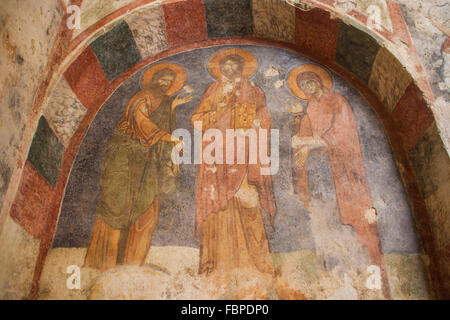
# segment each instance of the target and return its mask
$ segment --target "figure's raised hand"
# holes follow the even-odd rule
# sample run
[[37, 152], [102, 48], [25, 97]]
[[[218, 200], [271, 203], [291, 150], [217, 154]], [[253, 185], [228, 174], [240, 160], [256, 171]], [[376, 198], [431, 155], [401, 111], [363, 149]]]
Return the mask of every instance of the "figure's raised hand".
[[174, 100], [173, 99], [172, 106], [172, 110], [175, 110], [177, 106], [190, 102], [192, 99], [192, 95], [188, 95], [184, 97], [181, 97], [182, 94], [178, 94]]

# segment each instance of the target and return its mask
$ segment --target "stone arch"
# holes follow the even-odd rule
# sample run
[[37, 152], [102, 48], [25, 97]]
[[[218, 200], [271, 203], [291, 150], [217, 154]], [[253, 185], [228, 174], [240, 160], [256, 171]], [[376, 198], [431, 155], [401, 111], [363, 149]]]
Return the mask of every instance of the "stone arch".
[[[59, 68], [50, 73], [41, 101], [33, 116], [37, 127], [22, 156], [23, 162], [13, 177], [17, 181], [9, 187], [11, 217], [40, 242], [40, 251], [37, 260], [30, 298], [34, 297], [37, 291], [41, 271], [55, 231], [61, 202], [73, 162], [84, 135], [100, 107], [121, 83], [149, 63], [182, 51], [222, 44], [260, 44], [276, 46], [298, 52], [330, 68], [346, 79], [360, 91], [369, 102], [384, 125], [413, 211], [426, 254], [430, 260], [429, 267], [434, 289], [438, 297], [448, 297], [450, 288], [448, 281], [449, 271], [450, 230], [441, 226], [437, 217], [448, 211], [449, 158], [440, 136], [430, 105], [432, 101], [428, 88], [414, 67], [400, 61], [392, 51], [392, 35], [387, 31], [375, 32], [364, 25], [368, 17], [360, 16], [350, 19], [325, 6], [296, 8], [283, 2], [266, 0], [224, 1], [199, 0], [171, 1], [138, 1], [112, 13], [88, 28], [70, 43], [70, 48], [58, 56]], [[40, 148], [48, 150], [44, 160], [42, 153], [34, 151]], [[389, 2], [390, 9], [395, 13], [395, 4]]]

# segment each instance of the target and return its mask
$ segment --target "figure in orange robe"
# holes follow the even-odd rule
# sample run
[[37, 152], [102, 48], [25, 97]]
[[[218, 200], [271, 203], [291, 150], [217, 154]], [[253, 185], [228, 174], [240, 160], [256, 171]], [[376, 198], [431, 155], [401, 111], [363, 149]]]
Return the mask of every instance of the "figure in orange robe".
[[292, 71], [289, 78], [289, 85], [294, 94], [309, 101], [305, 113], [302, 113], [293, 142], [295, 165], [295, 170], [299, 197], [308, 208], [310, 200], [307, 167], [307, 160], [310, 152], [327, 152], [329, 159], [342, 224], [351, 225], [355, 228], [357, 239], [367, 250], [372, 264], [380, 267], [382, 275], [384, 296], [389, 297], [388, 288], [376, 219], [376, 215], [367, 180], [360, 143], [352, 110], [345, 97], [338, 93], [331, 91], [332, 81], [330, 75], [323, 69], [314, 65], [303, 65]]
[[[228, 49], [218, 53], [210, 60], [209, 67], [211, 73], [219, 79], [206, 90], [197, 109], [192, 117], [192, 122], [201, 121], [203, 131], [212, 128], [220, 130], [224, 138], [223, 146], [224, 164], [199, 164], [197, 171], [196, 211], [196, 221], [197, 233], [201, 240], [199, 274], [209, 274], [217, 270], [221, 275], [236, 269], [256, 270], [262, 273], [273, 275], [274, 269], [263, 221], [261, 207], [268, 214], [272, 223], [275, 212], [271, 175], [261, 175], [261, 165], [259, 160], [254, 164], [248, 163], [248, 142], [245, 147], [246, 164], [236, 164], [237, 153], [235, 144], [235, 164], [225, 164], [226, 146], [225, 138], [227, 129], [255, 129], [259, 140], [259, 129], [264, 128], [270, 132], [270, 116], [266, 105], [263, 91], [247, 79], [255, 70], [256, 61], [251, 53], [237, 49]], [[209, 143], [203, 141], [203, 151]]]

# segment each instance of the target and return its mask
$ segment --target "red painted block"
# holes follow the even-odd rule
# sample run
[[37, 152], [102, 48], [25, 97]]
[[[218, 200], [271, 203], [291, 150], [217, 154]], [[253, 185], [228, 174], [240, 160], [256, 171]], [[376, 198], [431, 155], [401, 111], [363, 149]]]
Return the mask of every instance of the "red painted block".
[[334, 61], [338, 41], [339, 19], [330, 19], [330, 14], [324, 10], [316, 8], [309, 11], [296, 10], [295, 29], [295, 44], [304, 52], [313, 56], [318, 56], [329, 61]]
[[428, 107], [419, 88], [413, 83], [411, 83], [406, 90], [404, 94], [392, 112], [392, 118], [397, 131], [406, 151], [408, 151], [418, 143], [423, 136], [425, 132], [430, 126], [433, 123], [434, 119], [432, 112]]
[[178, 0], [166, 0], [163, 4], [163, 8], [165, 17], [166, 29], [166, 34], [170, 48], [178, 47], [187, 44], [195, 42], [203, 41], [207, 39], [207, 33], [205, 9], [203, 0], [180, 1]]
[[102, 70], [100, 65], [93, 51], [90, 47], [87, 47], [65, 72], [64, 76], [72, 89], [75, 93], [83, 105], [87, 108], [91, 107], [100, 93], [105, 89], [109, 82]]
[[25, 164], [19, 188], [12, 206], [10, 213], [12, 219], [25, 229], [29, 234], [41, 240], [46, 231], [48, 214], [53, 194], [53, 190], [49, 183], [35, 170], [31, 163], [27, 161]]

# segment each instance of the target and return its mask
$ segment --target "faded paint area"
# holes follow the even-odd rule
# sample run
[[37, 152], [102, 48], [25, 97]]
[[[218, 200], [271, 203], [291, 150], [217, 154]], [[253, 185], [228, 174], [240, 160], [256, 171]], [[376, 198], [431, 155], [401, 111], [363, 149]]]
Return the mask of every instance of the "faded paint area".
[[334, 0], [334, 5], [338, 12], [351, 15], [352, 11], [357, 12], [362, 15], [367, 17], [372, 20], [372, 23], [378, 23], [380, 28], [383, 27], [388, 30], [393, 32], [391, 16], [385, 0]]
[[167, 39], [165, 27], [164, 13], [160, 5], [152, 6], [135, 12], [127, 17], [126, 19], [139, 49], [141, 55], [144, 60], [149, 58], [165, 50], [169, 49]]
[[[198, 249], [178, 247], [152, 247], [146, 259], [144, 267], [119, 267], [104, 273], [94, 269], [83, 267], [86, 249], [80, 248], [57, 248], [52, 250], [47, 259], [41, 281], [39, 299], [212, 299], [214, 293], [199, 290], [209, 285], [197, 276], [198, 260]], [[69, 265], [76, 265], [81, 267], [81, 290], [69, 290], [65, 284], [70, 274], [65, 273]], [[124, 290], [116, 290], [120, 287]], [[216, 299], [220, 294], [216, 293]]]
[[[445, 148], [435, 124], [433, 124], [427, 131], [424, 136], [410, 152], [410, 157], [414, 167], [417, 176], [422, 186], [421, 190], [430, 216], [430, 220], [435, 240], [437, 253], [441, 258], [440, 264], [444, 272], [444, 276], [448, 278], [450, 274], [449, 261], [450, 263], [450, 222], [449, 218], [450, 198], [450, 161], [448, 157], [448, 152]], [[450, 285], [446, 280], [442, 285], [448, 290]]]
[[289, 284], [294, 288], [302, 291], [310, 299], [326, 300], [327, 299], [341, 299], [345, 300], [362, 299], [378, 299], [382, 298], [379, 292], [368, 290], [365, 285], [368, 275], [367, 271], [359, 272], [354, 268], [349, 269], [344, 272], [336, 272], [338, 271], [329, 272], [325, 267], [315, 252], [307, 251], [298, 251], [300, 252], [282, 253], [274, 255], [274, 260]]
[[252, 13], [252, 0], [224, 0], [220, 1], [208, 0], [204, 0], [208, 35], [210, 37], [222, 37], [245, 36], [249, 36], [253, 34], [254, 27]]
[[[86, 249], [76, 248], [57, 248], [50, 252], [42, 277], [39, 299], [186, 299], [213, 299], [236, 298], [236, 288], [218, 288], [209, 284], [207, 280], [197, 275], [198, 257], [198, 249], [178, 247], [152, 247], [147, 257], [145, 267], [119, 267], [102, 274], [96, 270], [82, 267]], [[309, 299], [376, 299], [380, 297], [364, 288], [362, 294], [357, 291], [364, 287], [369, 274], [365, 269], [361, 274], [352, 269], [341, 272], [328, 272], [315, 252], [305, 250], [295, 252], [274, 254], [273, 259], [277, 268], [281, 272], [283, 281], [288, 282], [291, 288], [302, 291]], [[390, 279], [392, 299], [430, 299], [427, 277], [424, 273], [423, 263], [419, 255], [384, 255]], [[66, 269], [70, 265], [77, 265], [81, 267], [81, 290], [69, 290], [65, 284], [69, 276]]]
[[51, 251], [48, 256], [45, 263], [43, 273], [41, 279], [41, 284], [39, 294], [39, 299], [61, 300], [68, 299], [73, 299], [77, 300], [82, 299], [86, 299], [86, 288], [90, 287], [94, 279], [100, 275], [99, 271], [93, 269], [83, 268], [81, 270], [81, 287], [84, 290], [69, 290], [67, 286], [67, 280], [71, 274], [67, 272], [67, 268], [72, 265], [82, 267], [84, 262], [84, 257], [86, 253], [86, 249], [82, 248], [77, 248], [65, 249], [59, 248]]
[[81, 7], [80, 24], [80, 29], [75, 29], [73, 35], [73, 39], [80, 34], [92, 25], [103, 18], [117, 10], [133, 2], [132, 0], [84, 0]]
[[437, 125], [438, 125], [441, 137], [445, 145], [447, 152], [450, 150], [450, 117], [448, 116], [450, 109], [450, 103], [448, 99], [444, 96], [439, 96], [433, 104], [431, 108], [436, 119]]
[[440, 73], [440, 69], [443, 63], [442, 47], [446, 38], [450, 35], [450, 23], [448, 19], [448, 12], [450, 5], [447, 0], [430, 0], [422, 3], [418, 2], [413, 2], [406, 0], [399, 0], [401, 6], [402, 12], [410, 32], [417, 51], [424, 66], [434, 93], [437, 97], [441, 94], [439, 86], [439, 82], [444, 82]]
[[34, 238], [30, 235], [20, 226], [9, 217], [8, 217], [5, 223], [4, 230], [0, 237], [0, 299], [27, 299], [31, 288], [31, 283], [33, 276], [40, 245], [40, 241]]
[[67, 147], [69, 141], [82, 119], [86, 112], [85, 108], [81, 103], [72, 90], [65, 79], [61, 77], [49, 95], [46, 102], [43, 107], [43, 113], [50, 125], [61, 142], [63, 144]]
[[252, 4], [254, 24], [255, 31], [255, 35], [259, 37], [294, 43], [295, 34], [295, 9], [287, 4], [286, 2], [275, 0], [262, 0], [264, 1], [253, 0]]
[[[434, 230], [437, 244], [438, 253], [442, 258], [441, 263], [441, 267], [444, 271], [447, 278], [450, 274], [450, 240], [449, 231], [450, 224], [449, 220], [450, 197], [449, 198], [450, 190], [450, 183], [447, 181], [446, 183], [440, 186], [438, 190], [425, 199], [427, 207], [430, 213], [432, 226]], [[449, 288], [448, 283], [444, 283], [448, 291]]]
[[368, 85], [378, 96], [390, 113], [393, 110], [409, 85], [413, 80], [406, 70], [395, 57], [384, 48], [381, 48], [378, 53], [374, 63]]
[[375, 22], [372, 23], [377, 23], [374, 21], [378, 20], [379, 25], [392, 32], [393, 28], [389, 10], [386, 3], [386, 0], [357, 0], [356, 2], [357, 4], [354, 10], [359, 12], [367, 16]]
[[413, 42], [418, 53], [436, 99], [433, 105], [433, 110], [441, 136], [446, 146], [447, 151], [450, 150], [450, 118], [449, 114], [450, 110], [450, 93], [446, 85], [445, 65], [449, 55], [443, 51], [444, 42], [450, 35], [450, 22], [448, 18], [448, 13], [450, 9], [450, 3], [445, 0], [433, 0], [421, 2], [402, 0], [398, 2], [400, 3], [403, 15], [410, 31]]
[[[0, 116], [0, 189], [5, 191], [9, 183], [23, 135], [31, 109], [39, 82], [44, 72], [62, 17], [62, 12], [57, 1], [0, 1], [0, 75], [0, 107], [1, 111]], [[0, 192], [0, 207], [3, 203], [6, 192]]]
[[311, 227], [314, 238], [316, 253], [323, 261], [323, 265], [327, 271], [342, 274], [351, 270], [362, 272], [370, 265], [370, 260], [364, 248], [356, 239], [354, 230], [352, 226], [340, 224], [339, 215], [338, 207], [322, 201], [313, 200], [311, 204]]
[[421, 255], [395, 255], [391, 254], [384, 257], [387, 265], [387, 271], [389, 275], [389, 279], [392, 296], [393, 299], [401, 300], [410, 299], [433, 299], [434, 297], [430, 295], [429, 286], [429, 279], [427, 274], [425, 271], [425, 265]]
[[449, 182], [450, 166], [450, 160], [445, 157], [446, 151], [439, 136], [436, 126], [432, 125], [426, 132], [424, 137], [420, 140], [414, 148], [410, 150], [410, 157], [417, 175], [422, 187], [421, 190], [424, 197], [426, 198], [436, 192], [440, 187], [444, 186]]
[[[438, 248], [443, 256], [447, 255], [448, 245], [450, 242], [450, 236], [448, 232], [450, 226], [450, 222], [448, 216], [448, 210], [450, 203], [450, 183], [448, 182], [441, 184], [437, 190], [426, 198], [425, 201], [430, 212], [431, 216], [432, 224], [436, 231], [436, 238], [439, 248]], [[444, 167], [441, 171], [445, 171]]]

